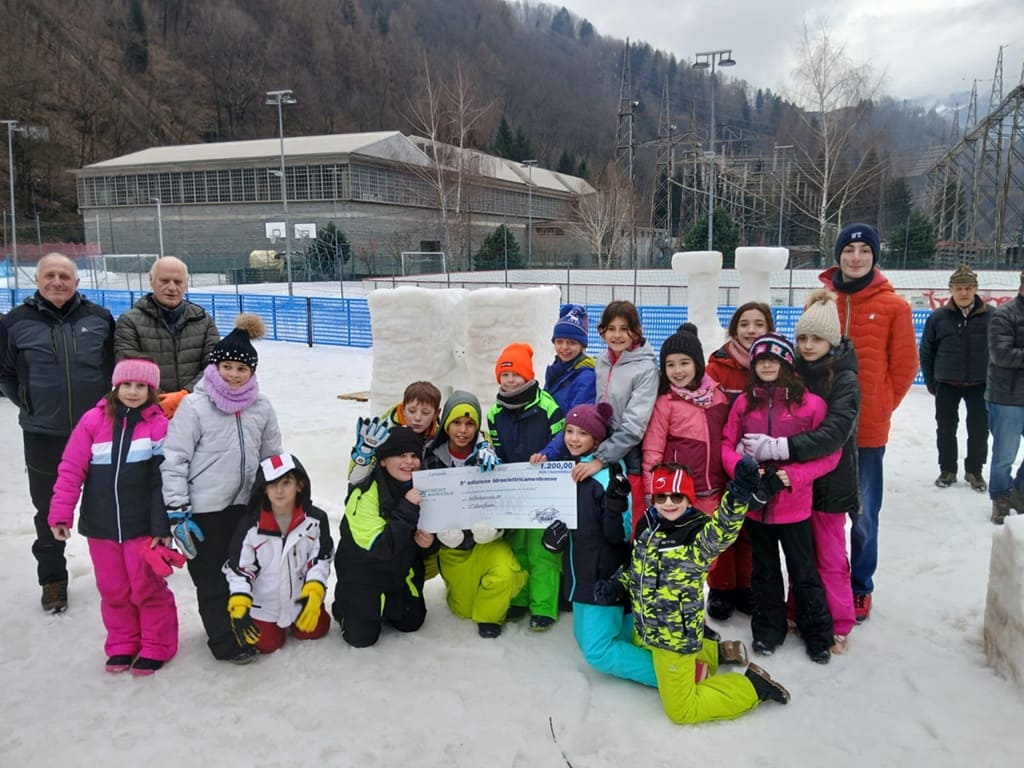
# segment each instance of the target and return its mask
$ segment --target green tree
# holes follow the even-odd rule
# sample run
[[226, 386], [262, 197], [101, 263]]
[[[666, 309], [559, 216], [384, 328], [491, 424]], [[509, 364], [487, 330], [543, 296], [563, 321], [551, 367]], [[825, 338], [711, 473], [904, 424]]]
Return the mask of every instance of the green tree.
[[[723, 253], [723, 268], [732, 269], [734, 265], [735, 250], [739, 242], [739, 233], [734, 223], [726, 210], [721, 207], [716, 207], [714, 213], [713, 249]], [[686, 232], [684, 238], [684, 245], [687, 250], [705, 250], [707, 246], [707, 234], [708, 222], [706, 214], [695, 222]]]
[[892, 229], [888, 237], [885, 251], [887, 263], [890, 267], [911, 268], [927, 268], [932, 266], [937, 240], [937, 228], [928, 215], [918, 209], [914, 209], [910, 212], [909, 221], [905, 221]]
[[492, 152], [499, 157], [506, 158], [511, 158], [514, 151], [515, 138], [506, 117], [502, 115], [499, 125], [497, 129], [493, 145]]
[[510, 268], [522, 268], [525, 264], [518, 242], [514, 236], [504, 225], [499, 226], [483, 240], [479, 249], [473, 257], [473, 268], [477, 270], [488, 270]]
[[307, 246], [306, 253], [306, 263], [312, 280], [335, 280], [343, 275], [343, 265], [349, 262], [351, 258], [351, 248], [346, 236], [332, 221], [319, 227], [316, 239]]

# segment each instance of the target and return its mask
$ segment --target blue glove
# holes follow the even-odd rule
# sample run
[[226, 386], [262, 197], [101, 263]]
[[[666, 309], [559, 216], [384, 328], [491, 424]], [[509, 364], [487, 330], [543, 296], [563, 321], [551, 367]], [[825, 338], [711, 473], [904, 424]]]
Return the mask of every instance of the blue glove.
[[494, 469], [500, 462], [499, 458], [489, 442], [481, 437], [477, 442], [469, 457], [467, 457], [467, 463], [475, 458], [477, 466], [483, 471], [489, 471]]
[[620, 582], [606, 579], [602, 579], [595, 582], [594, 587], [594, 599], [597, 604], [607, 606], [625, 604], [626, 600], [628, 596], [625, 588]]
[[370, 419], [361, 417], [357, 420], [356, 435], [356, 442], [352, 450], [351, 457], [352, 461], [361, 466], [369, 465], [373, 460], [377, 447], [389, 438], [390, 430], [386, 422], [377, 417]]
[[167, 511], [171, 535], [179, 551], [190, 560], [196, 557], [197, 551], [195, 541], [203, 542], [205, 538], [198, 524], [192, 520], [192, 512], [189, 506], [177, 508], [169, 508]]

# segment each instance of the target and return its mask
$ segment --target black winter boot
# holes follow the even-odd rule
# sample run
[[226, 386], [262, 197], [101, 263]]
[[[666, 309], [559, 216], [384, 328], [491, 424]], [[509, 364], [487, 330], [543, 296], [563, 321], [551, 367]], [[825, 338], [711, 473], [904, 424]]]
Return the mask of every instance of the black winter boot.
[[790, 692], [780, 684], [772, 679], [770, 675], [756, 664], [751, 663], [744, 674], [752, 684], [754, 688], [759, 701], [772, 700], [784, 705], [790, 701]]
[[720, 621], [725, 621], [729, 619], [734, 611], [733, 592], [729, 590], [710, 589], [707, 603], [707, 612], [713, 618]]

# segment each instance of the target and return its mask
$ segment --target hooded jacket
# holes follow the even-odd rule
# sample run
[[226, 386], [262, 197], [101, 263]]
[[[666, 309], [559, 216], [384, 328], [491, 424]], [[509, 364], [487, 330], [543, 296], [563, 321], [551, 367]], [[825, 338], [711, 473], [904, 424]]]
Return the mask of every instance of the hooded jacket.
[[114, 420], [106, 414], [106, 399], [102, 399], [78, 422], [67, 443], [59, 466], [48, 518], [48, 525], [72, 525], [76, 504], [81, 500], [78, 530], [85, 537], [123, 542], [136, 537], [169, 535], [169, 527], [161, 492], [161, 465], [168, 422], [159, 406], [154, 404], [138, 409], [118, 405]]
[[749, 381], [749, 368], [742, 366], [729, 352], [729, 342], [727, 342], [712, 354], [706, 365], [706, 372], [721, 386], [727, 397], [730, 404], [746, 389]]
[[856, 352], [848, 339], [842, 339], [831, 355], [810, 363], [797, 357], [795, 368], [809, 391], [824, 399], [828, 408], [825, 417], [817, 429], [793, 435], [788, 438], [790, 460], [801, 462], [823, 457], [841, 448], [841, 456], [835, 469], [814, 481], [812, 508], [818, 511], [856, 515], [860, 508], [856, 434], [861, 402]]
[[38, 291], [0, 319], [0, 391], [19, 408], [19, 424], [25, 432], [68, 437], [78, 421], [109, 389], [114, 362], [112, 345], [114, 323], [109, 311], [76, 293], [60, 310], [43, 298]]
[[564, 453], [563, 431], [565, 422], [564, 415], [553, 398], [538, 386], [533, 400], [520, 408], [508, 408], [499, 401], [494, 404], [488, 413], [489, 439], [501, 461], [507, 463], [528, 461], [533, 453], [544, 453], [550, 461], [560, 459]]
[[976, 296], [966, 316], [953, 299], [931, 313], [925, 323], [919, 347], [922, 376], [929, 390], [933, 391], [937, 383], [960, 385], [975, 385], [984, 384], [987, 375], [988, 361], [988, 328], [992, 312], [980, 297]]
[[300, 601], [303, 586], [309, 582], [319, 582], [326, 590], [334, 548], [326, 513], [312, 504], [309, 476], [299, 460], [293, 456], [295, 477], [304, 484], [296, 499], [296, 505], [286, 532], [280, 529], [265, 495], [266, 482], [262, 467], [258, 468], [252, 488], [247, 513], [240, 521], [229, 547], [228, 560], [223, 569], [231, 594], [250, 595], [253, 601], [252, 618], [286, 627], [292, 626], [305, 605]]
[[[857, 352], [862, 396], [862, 407], [858, 427], [857, 446], [863, 448], [884, 447], [888, 442], [892, 414], [909, 390], [918, 371], [918, 352], [910, 304], [898, 295], [880, 270], [875, 269], [873, 278], [867, 286], [853, 293], [840, 292], [837, 303], [842, 335], [850, 338]], [[819, 274], [819, 279], [829, 290], [835, 290], [834, 277], [840, 271], [837, 265]]]
[[596, 368], [597, 402], [608, 402], [613, 408], [612, 427], [609, 435], [596, 450], [595, 457], [606, 465], [618, 460], [626, 460], [628, 473], [636, 475], [642, 473], [639, 448], [651, 417], [657, 396], [660, 374], [657, 356], [650, 344], [645, 342], [642, 346], [625, 351], [613, 363], [609, 349], [604, 350], [597, 358]]
[[1005, 303], [992, 312], [988, 336], [989, 363], [986, 387], [986, 401], [1003, 405], [1024, 406], [1024, 295], [1019, 294], [1014, 299]]
[[262, 393], [250, 406], [235, 414], [226, 413], [215, 407], [201, 379], [191, 394], [183, 398], [169, 426], [164, 449], [165, 460], [161, 468], [163, 481], [163, 497], [167, 507], [191, 506], [194, 514], [218, 512], [231, 505], [247, 505], [259, 462], [263, 459], [282, 452], [280, 430], [275, 412], [268, 399]]
[[144, 356], [154, 360], [160, 368], [160, 388], [162, 392], [173, 392], [186, 389], [191, 391], [203, 372], [205, 360], [220, 338], [215, 322], [202, 307], [185, 299], [183, 313], [177, 329], [167, 327], [160, 307], [151, 292], [137, 301], [133, 307], [119, 316], [114, 335], [114, 353], [117, 359]]
[[546, 368], [544, 388], [554, 399], [565, 415], [576, 405], [595, 403], [596, 394], [595, 359], [584, 352], [567, 364], [557, 359]]

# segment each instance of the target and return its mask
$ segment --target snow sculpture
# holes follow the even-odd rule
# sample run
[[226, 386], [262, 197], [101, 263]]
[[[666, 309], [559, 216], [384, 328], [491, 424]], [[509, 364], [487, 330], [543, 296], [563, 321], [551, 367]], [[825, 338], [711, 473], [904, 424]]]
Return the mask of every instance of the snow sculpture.
[[687, 289], [688, 305], [688, 321], [697, 326], [703, 349], [708, 355], [722, 345], [726, 339], [727, 333], [720, 324], [717, 314], [720, 278], [722, 267], [722, 254], [717, 251], [691, 251], [674, 253], [672, 259], [672, 270], [688, 273]]
[[1004, 526], [993, 534], [984, 624], [984, 643], [986, 658], [990, 666], [1019, 686], [1024, 687], [1024, 517], [1016, 516], [1006, 518]]
[[789, 249], [780, 247], [738, 247], [735, 252], [735, 263], [739, 278], [739, 289], [737, 306], [752, 301], [762, 302], [771, 307], [771, 273], [785, 270], [789, 259]]

